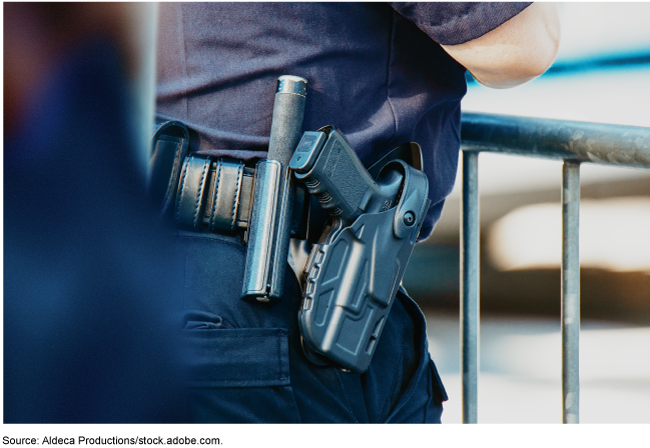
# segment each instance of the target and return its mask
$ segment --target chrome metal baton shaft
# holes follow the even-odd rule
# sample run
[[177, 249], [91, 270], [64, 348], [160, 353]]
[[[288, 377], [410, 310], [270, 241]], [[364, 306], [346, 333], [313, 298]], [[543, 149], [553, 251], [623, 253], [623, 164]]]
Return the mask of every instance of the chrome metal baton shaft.
[[250, 219], [247, 239], [248, 243], [246, 264], [242, 294], [243, 299], [264, 302], [277, 302], [282, 298], [284, 281], [287, 263], [292, 220], [294, 192], [295, 188], [289, 167], [289, 162], [301, 137], [306, 96], [307, 80], [301, 77], [285, 75], [278, 78], [277, 90], [275, 96], [269, 146], [268, 158], [257, 163], [254, 202]]

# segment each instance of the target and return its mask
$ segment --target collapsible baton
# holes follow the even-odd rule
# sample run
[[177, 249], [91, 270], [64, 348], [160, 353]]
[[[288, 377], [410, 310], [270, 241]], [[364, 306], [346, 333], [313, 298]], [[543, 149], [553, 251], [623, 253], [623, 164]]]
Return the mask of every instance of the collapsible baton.
[[282, 298], [289, 247], [295, 190], [292, 174], [288, 168], [289, 162], [301, 136], [306, 94], [307, 80], [297, 76], [281, 76], [278, 80], [277, 90], [275, 96], [268, 154], [268, 158], [260, 161], [256, 164], [254, 201], [247, 233], [247, 248], [246, 265], [241, 296], [244, 300], [275, 303]]

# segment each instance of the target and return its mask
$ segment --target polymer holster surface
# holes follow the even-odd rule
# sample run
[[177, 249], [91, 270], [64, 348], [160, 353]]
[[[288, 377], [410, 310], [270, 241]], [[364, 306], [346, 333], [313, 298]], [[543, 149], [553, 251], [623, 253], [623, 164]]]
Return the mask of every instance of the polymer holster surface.
[[344, 137], [336, 128], [329, 126], [315, 132], [305, 132], [289, 164], [296, 177], [320, 203], [332, 218], [320, 240], [312, 248], [303, 275], [303, 302], [298, 316], [305, 353], [315, 363], [328, 363], [352, 372], [363, 373], [368, 368], [403, 276], [430, 202], [428, 198], [428, 181], [424, 173], [401, 160], [392, 160], [385, 164], [375, 180], [365, 169]]

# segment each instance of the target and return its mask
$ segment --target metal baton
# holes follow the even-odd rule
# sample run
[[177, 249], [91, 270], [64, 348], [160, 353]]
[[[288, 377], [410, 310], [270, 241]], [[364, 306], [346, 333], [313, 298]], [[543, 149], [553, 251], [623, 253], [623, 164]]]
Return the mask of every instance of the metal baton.
[[284, 75], [279, 77], [275, 96], [268, 154], [268, 158], [257, 163], [255, 184], [254, 201], [248, 229], [246, 265], [241, 298], [245, 300], [255, 300], [261, 302], [277, 302], [282, 298], [289, 246], [295, 189], [292, 173], [287, 166], [301, 137], [306, 96], [307, 80], [297, 76]]

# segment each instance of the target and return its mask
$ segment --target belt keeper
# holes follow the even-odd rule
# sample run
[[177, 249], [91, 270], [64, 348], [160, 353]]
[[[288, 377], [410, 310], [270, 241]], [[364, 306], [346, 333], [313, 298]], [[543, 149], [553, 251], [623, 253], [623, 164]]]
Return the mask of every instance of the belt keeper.
[[210, 159], [204, 159], [192, 156], [187, 156], [184, 162], [179, 185], [175, 210], [175, 219], [179, 226], [199, 230], [203, 223], [203, 216], [205, 187], [211, 163]]
[[244, 167], [243, 163], [226, 162], [219, 158], [212, 166], [211, 171], [212, 180], [210, 189], [211, 193], [209, 196], [210, 213], [205, 213], [207, 220], [208, 227], [213, 231], [223, 231], [234, 232], [237, 224], [237, 219], [240, 203], [240, 198]]
[[233, 233], [240, 229], [246, 229], [249, 218], [254, 170], [245, 166], [242, 161], [234, 161], [194, 155], [189, 155], [185, 159], [181, 173], [177, 196], [174, 216], [177, 224], [181, 227], [196, 231], [206, 229], [212, 232], [223, 233]]

